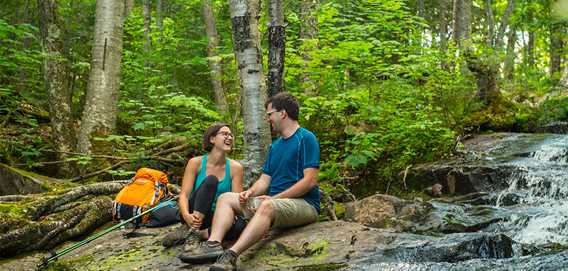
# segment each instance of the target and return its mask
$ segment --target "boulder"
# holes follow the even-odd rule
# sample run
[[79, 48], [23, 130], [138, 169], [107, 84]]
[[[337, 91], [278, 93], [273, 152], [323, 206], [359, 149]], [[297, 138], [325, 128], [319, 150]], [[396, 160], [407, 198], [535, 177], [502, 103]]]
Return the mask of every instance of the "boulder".
[[346, 220], [354, 221], [370, 227], [379, 228], [387, 228], [392, 229], [397, 232], [410, 231], [418, 224], [422, 224], [425, 220], [432, 209], [432, 205], [428, 203], [418, 200], [412, 201], [400, 199], [393, 196], [380, 194], [376, 194], [355, 202], [347, 203], [345, 217]]
[[0, 164], [0, 196], [4, 195], [27, 194], [38, 193], [43, 192], [42, 183], [43, 185], [43, 178], [38, 175], [21, 170], [13, 168], [4, 164]]

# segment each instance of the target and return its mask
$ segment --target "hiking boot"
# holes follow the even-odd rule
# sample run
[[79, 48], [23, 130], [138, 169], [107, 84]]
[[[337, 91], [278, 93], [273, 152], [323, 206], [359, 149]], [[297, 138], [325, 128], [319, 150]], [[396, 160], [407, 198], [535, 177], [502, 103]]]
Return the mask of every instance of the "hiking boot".
[[214, 265], [210, 266], [209, 270], [212, 271], [228, 271], [226, 270], [232, 271], [236, 270], [236, 268], [237, 254], [234, 252], [230, 250], [226, 250], [219, 257], [216, 261]]
[[176, 228], [171, 232], [166, 235], [162, 240], [162, 245], [167, 248], [175, 246], [184, 244], [185, 241], [190, 231], [190, 229], [186, 223], [183, 224]]
[[210, 262], [214, 261], [223, 253], [223, 249], [220, 242], [212, 241], [207, 241], [202, 243], [194, 249], [190, 251], [185, 251], [177, 257], [181, 260], [186, 263], [191, 263], [198, 264]]
[[184, 248], [183, 249], [184, 252], [190, 252], [195, 250], [199, 247], [200, 243], [200, 235], [199, 231], [194, 229], [190, 229], [188, 234], [186, 235]]

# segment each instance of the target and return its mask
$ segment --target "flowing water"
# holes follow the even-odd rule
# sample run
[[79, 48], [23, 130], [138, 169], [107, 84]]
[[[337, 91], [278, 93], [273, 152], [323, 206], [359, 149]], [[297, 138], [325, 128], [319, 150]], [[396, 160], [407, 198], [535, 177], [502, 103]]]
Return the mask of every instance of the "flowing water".
[[[497, 259], [488, 258], [483, 256], [462, 261], [453, 261], [417, 260], [417, 257], [399, 258], [387, 258], [382, 251], [353, 265], [348, 270], [568, 270], [568, 135], [527, 135], [519, 134], [501, 142], [478, 157], [485, 164], [502, 165], [516, 170], [505, 180], [509, 187], [501, 191], [491, 191], [495, 199], [489, 208], [499, 213], [501, 219], [480, 231], [487, 233], [503, 233], [514, 241], [512, 257]], [[460, 216], [469, 206], [455, 205], [451, 206], [433, 204], [437, 208], [458, 209]]]

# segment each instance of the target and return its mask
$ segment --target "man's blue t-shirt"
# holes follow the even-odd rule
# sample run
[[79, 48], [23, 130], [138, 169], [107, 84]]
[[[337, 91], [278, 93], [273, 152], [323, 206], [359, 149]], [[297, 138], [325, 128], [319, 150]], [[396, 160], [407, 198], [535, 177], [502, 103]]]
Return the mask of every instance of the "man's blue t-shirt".
[[[274, 141], [271, 146], [266, 160], [263, 167], [263, 172], [271, 177], [268, 196], [273, 196], [289, 188], [304, 177], [303, 170], [307, 168], [319, 168], [320, 164], [320, 151], [318, 141], [313, 133], [304, 128], [299, 128], [293, 135], [286, 139], [281, 137]], [[319, 186], [316, 185], [307, 193], [302, 198], [314, 207], [320, 213], [320, 197]]]

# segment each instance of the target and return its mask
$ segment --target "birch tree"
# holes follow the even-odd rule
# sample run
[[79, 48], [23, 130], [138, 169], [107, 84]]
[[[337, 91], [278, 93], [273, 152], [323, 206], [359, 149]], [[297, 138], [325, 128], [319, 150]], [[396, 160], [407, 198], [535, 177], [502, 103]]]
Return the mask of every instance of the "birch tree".
[[265, 159], [266, 151], [270, 138], [268, 126], [264, 120], [264, 115], [265, 111], [264, 104], [266, 100], [266, 89], [262, 67], [262, 54], [260, 44], [260, 34], [258, 28], [258, 21], [260, 6], [259, 0], [230, 0], [230, 13], [232, 24], [233, 46], [236, 59], [238, 72], [240, 81], [242, 110], [244, 121], [245, 158], [244, 160], [246, 171], [245, 179], [247, 183], [261, 172], [262, 163]]
[[207, 50], [208, 62], [215, 99], [217, 107], [221, 114], [225, 115], [228, 111], [228, 106], [222, 81], [222, 67], [221, 59], [218, 53], [217, 49], [219, 45], [219, 36], [217, 30], [215, 17], [212, 8], [210, 0], [203, 0], [202, 8], [204, 24], [205, 24], [205, 29], [208, 40]]
[[82, 117], [81, 127], [78, 138], [78, 151], [85, 153], [91, 153], [93, 137], [107, 135], [114, 131], [117, 114], [117, 105], [120, 82], [120, 66], [122, 54], [123, 20], [125, 17], [125, 1], [103, 0], [98, 0], [96, 4], [96, 12], [94, 40], [92, 50], [91, 68], [90, 73], [86, 96], [86, 102]]
[[269, 16], [268, 39], [269, 50], [268, 71], [267, 81], [268, 89], [268, 96], [272, 96], [284, 90], [284, 82], [283, 78], [284, 70], [285, 40], [285, 33], [284, 16], [282, 0], [269, 0], [268, 11]]
[[[71, 105], [71, 95], [68, 82], [69, 67], [69, 63], [64, 54], [65, 46], [63, 40], [64, 33], [62, 23], [59, 17], [57, 0], [38, 0], [38, 6], [40, 18], [40, 31], [43, 51], [45, 56], [43, 61], [44, 69], [44, 81], [48, 96], [49, 111], [52, 130], [52, 136], [55, 148], [58, 152], [59, 159], [64, 159], [68, 153], [73, 152], [74, 148], [74, 134], [72, 122]], [[69, 175], [73, 173], [72, 165], [66, 163], [59, 166], [60, 174], [65, 175]]]

